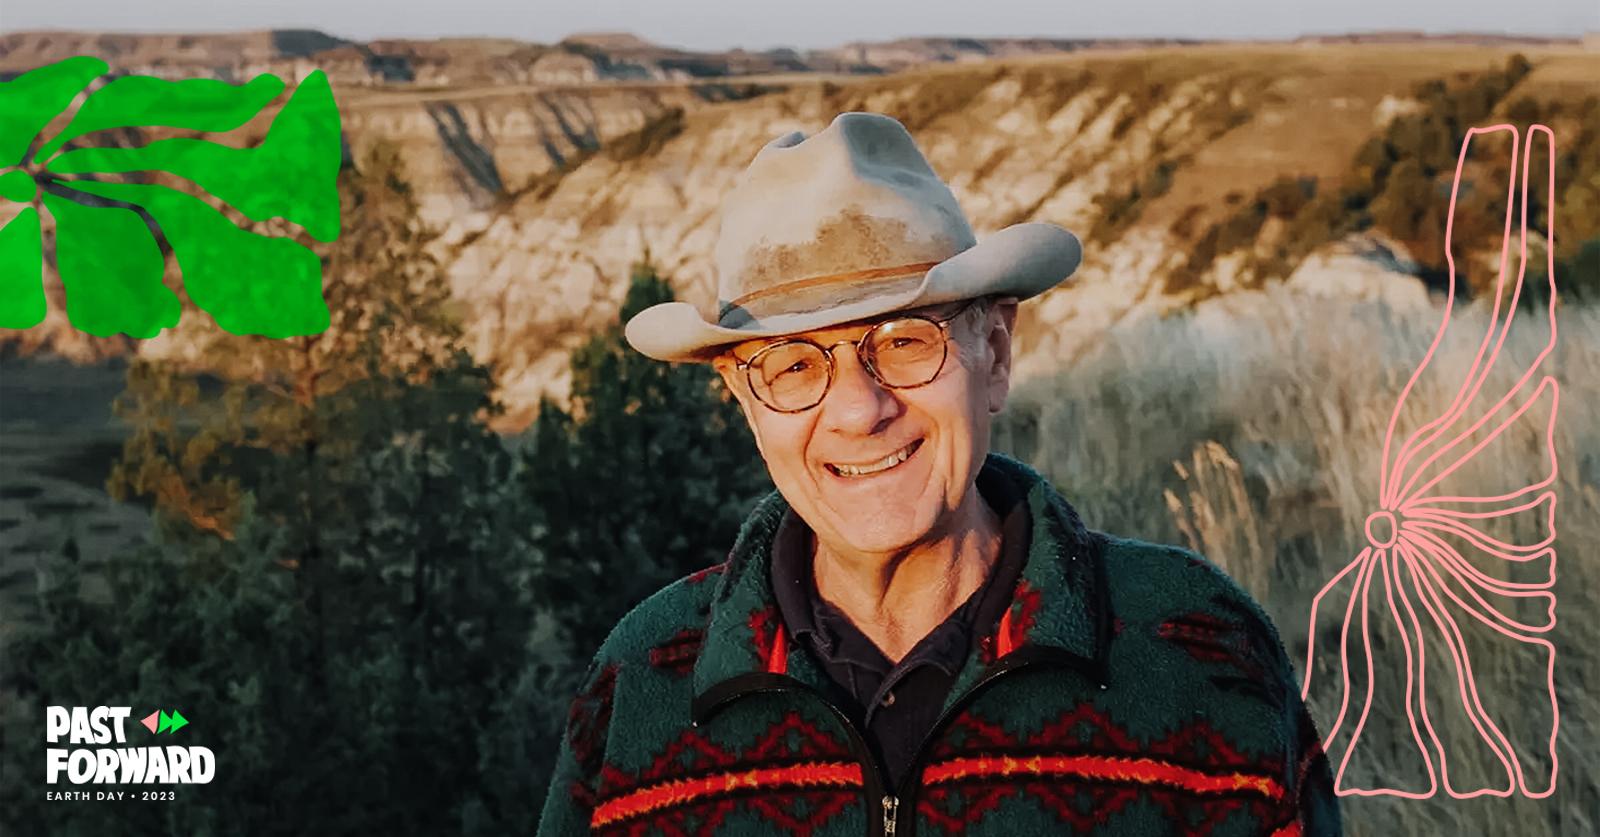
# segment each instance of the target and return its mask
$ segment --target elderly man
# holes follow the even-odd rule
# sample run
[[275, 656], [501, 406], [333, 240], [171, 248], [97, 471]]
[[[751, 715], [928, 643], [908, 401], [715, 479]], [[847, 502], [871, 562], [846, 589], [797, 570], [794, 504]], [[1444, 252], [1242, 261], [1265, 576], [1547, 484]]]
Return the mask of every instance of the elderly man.
[[572, 707], [540, 834], [884, 835], [951, 834], [1323, 835], [1340, 831], [1329, 770], [1277, 634], [1259, 607], [1212, 564], [1189, 551], [1091, 531], [1048, 481], [1021, 463], [988, 451], [991, 418], [1008, 398], [1017, 305], [1066, 279], [1080, 262], [1079, 240], [1054, 224], [1019, 223], [976, 242], [962, 211], [899, 122], [880, 114], [844, 113], [815, 137], [791, 132], [762, 148], [725, 201], [717, 253], [720, 305], [713, 322], [677, 301], [641, 311], [625, 329], [632, 346], [657, 360], [712, 363], [742, 406], [776, 488], [746, 519], [726, 562], [671, 584], [626, 615], [603, 644]]

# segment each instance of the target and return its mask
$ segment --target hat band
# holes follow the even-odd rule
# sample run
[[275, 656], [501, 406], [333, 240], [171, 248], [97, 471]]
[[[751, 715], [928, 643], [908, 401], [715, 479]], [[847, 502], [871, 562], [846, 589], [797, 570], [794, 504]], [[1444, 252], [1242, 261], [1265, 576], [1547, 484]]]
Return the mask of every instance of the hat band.
[[718, 317], [719, 323], [733, 310], [745, 307], [753, 301], [776, 294], [798, 292], [832, 284], [859, 282], [865, 280], [902, 277], [911, 274], [928, 270], [941, 263], [940, 261], [929, 261], [811, 277], [782, 283], [750, 292], [722, 305]]

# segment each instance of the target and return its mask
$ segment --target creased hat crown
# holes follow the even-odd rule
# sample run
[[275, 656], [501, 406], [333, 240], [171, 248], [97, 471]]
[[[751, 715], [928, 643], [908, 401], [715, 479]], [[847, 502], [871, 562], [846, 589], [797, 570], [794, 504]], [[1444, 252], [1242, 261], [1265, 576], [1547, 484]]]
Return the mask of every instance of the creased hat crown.
[[761, 149], [725, 200], [716, 257], [719, 283], [717, 319], [723, 326], [736, 327], [742, 319], [809, 311], [843, 301], [839, 295], [883, 290], [882, 282], [919, 275], [977, 243], [969, 224], [950, 190], [938, 177], [901, 123], [883, 114], [841, 113], [826, 130], [808, 139], [798, 130], [778, 138]]

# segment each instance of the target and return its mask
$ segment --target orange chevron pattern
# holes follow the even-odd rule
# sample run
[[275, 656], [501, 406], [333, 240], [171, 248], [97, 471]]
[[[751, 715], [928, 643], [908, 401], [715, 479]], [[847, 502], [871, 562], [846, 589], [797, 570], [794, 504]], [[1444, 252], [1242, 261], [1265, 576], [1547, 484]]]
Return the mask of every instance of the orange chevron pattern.
[[972, 778], [1060, 775], [1103, 781], [1166, 785], [1197, 793], [1255, 792], [1277, 802], [1285, 793], [1279, 783], [1267, 776], [1239, 772], [1215, 774], [1152, 759], [1077, 755], [1071, 756], [1037, 756], [1027, 757], [973, 757], [953, 759], [929, 765], [923, 772], [923, 784], [930, 785]]
[[591, 820], [591, 828], [599, 828], [648, 813], [710, 797], [751, 789], [834, 787], [858, 787], [864, 784], [860, 765], [852, 762], [827, 762], [727, 772], [691, 779], [675, 780], [642, 788], [606, 801], [595, 808]]

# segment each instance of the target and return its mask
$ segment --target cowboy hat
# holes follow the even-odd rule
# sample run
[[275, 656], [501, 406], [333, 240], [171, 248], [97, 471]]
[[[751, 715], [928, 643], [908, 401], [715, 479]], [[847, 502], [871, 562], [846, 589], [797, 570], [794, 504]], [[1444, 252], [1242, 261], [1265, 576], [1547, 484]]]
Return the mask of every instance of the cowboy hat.
[[809, 138], [795, 130], [762, 147], [724, 200], [715, 258], [718, 274], [718, 309], [713, 320], [689, 303], [674, 301], [651, 306], [628, 320], [624, 334], [633, 348], [657, 360], [705, 362], [728, 345], [750, 339], [799, 333], [901, 310], [990, 295], [1027, 299], [1045, 291], [1072, 275], [1082, 258], [1078, 237], [1054, 224], [1035, 222], [1015, 224], [977, 241], [950, 188], [939, 179], [901, 122], [880, 113], [841, 112], [826, 129]]

